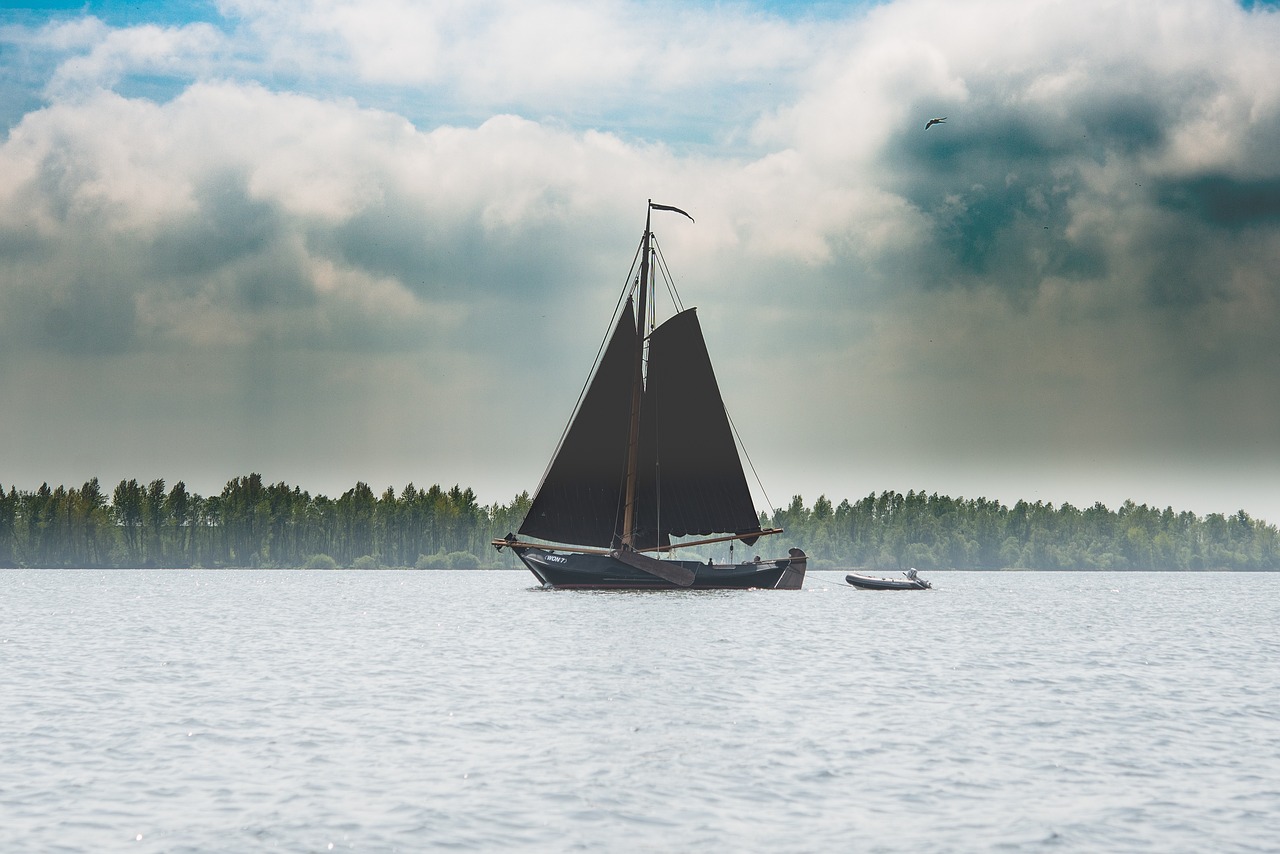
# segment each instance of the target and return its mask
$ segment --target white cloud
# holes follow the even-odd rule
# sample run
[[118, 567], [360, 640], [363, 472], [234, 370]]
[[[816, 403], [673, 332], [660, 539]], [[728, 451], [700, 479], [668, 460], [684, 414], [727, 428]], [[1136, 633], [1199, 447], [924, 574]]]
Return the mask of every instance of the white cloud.
[[[44, 46], [57, 48], [86, 47], [88, 51], [63, 61], [49, 83], [49, 92], [57, 98], [117, 85], [125, 76], [143, 74], [186, 77], [195, 77], [208, 74], [214, 61], [228, 48], [221, 32], [211, 25], [198, 23], [177, 27], [146, 25], [113, 30], [94, 24], [64, 24], [52, 29], [43, 40]], [[66, 38], [68, 31], [75, 36], [74, 40]]]
[[18, 40], [32, 45], [36, 45], [59, 51], [77, 50], [91, 48], [100, 43], [108, 36], [110, 29], [97, 17], [89, 16], [82, 18], [48, 24]]
[[819, 25], [769, 18], [732, 4], [705, 9], [678, 3], [580, 2], [569, 0], [411, 3], [404, 0], [294, 0], [282, 3], [253, 0], [227, 0], [220, 7], [256, 36], [275, 68], [296, 69], [302, 76], [353, 77], [367, 84], [422, 87], [429, 103], [443, 99], [447, 110], [514, 109], [535, 114], [617, 115], [639, 126], [681, 108], [669, 98], [693, 99], [697, 109], [741, 111], [731, 90], [747, 84], [765, 89], [776, 85], [779, 98], [791, 90], [796, 71], [807, 64], [814, 49], [829, 43], [829, 36]]

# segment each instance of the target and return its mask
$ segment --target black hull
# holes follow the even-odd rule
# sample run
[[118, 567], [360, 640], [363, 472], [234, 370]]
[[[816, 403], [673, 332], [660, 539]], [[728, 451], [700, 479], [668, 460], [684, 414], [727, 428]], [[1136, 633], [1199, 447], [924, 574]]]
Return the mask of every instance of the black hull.
[[851, 574], [846, 576], [847, 583], [860, 589], [873, 590], [922, 590], [931, 588], [930, 583], [921, 579], [910, 580], [906, 579], [897, 579], [874, 577]]
[[662, 561], [686, 568], [696, 574], [692, 584], [684, 587], [627, 565], [605, 554], [588, 554], [516, 547], [512, 549], [544, 586], [561, 589], [677, 590], [738, 589], [801, 589], [808, 560], [800, 549], [792, 549], [790, 558], [728, 565], [707, 564], [694, 561]]

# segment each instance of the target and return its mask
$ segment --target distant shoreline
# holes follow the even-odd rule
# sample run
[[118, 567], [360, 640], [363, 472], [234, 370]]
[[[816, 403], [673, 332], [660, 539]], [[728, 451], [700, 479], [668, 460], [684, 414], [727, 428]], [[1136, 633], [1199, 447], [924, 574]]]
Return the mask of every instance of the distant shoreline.
[[[505, 504], [481, 505], [470, 487], [390, 488], [378, 494], [362, 481], [333, 500], [282, 482], [271, 484], [255, 473], [230, 479], [219, 494], [207, 497], [187, 491], [184, 482], [121, 480], [108, 495], [95, 477], [78, 487], [41, 485], [36, 491], [0, 490], [0, 567], [69, 568], [310, 568], [517, 569], [489, 543], [519, 529], [532, 503], [526, 491]], [[994, 500], [957, 498], [914, 491], [887, 491], [836, 504], [821, 495], [810, 505], [795, 495], [786, 508], [759, 513], [761, 526], [786, 531], [756, 546], [761, 552], [798, 546], [808, 552], [810, 570], [891, 572], [912, 567], [931, 572], [966, 567], [968, 571], [1280, 571], [1280, 530], [1245, 513], [1196, 515], [1127, 501], [1114, 511], [1099, 502], [1088, 508], [1019, 501], [1010, 506]], [[732, 553], [717, 547], [692, 547], [684, 553], [699, 560], [731, 560]]]

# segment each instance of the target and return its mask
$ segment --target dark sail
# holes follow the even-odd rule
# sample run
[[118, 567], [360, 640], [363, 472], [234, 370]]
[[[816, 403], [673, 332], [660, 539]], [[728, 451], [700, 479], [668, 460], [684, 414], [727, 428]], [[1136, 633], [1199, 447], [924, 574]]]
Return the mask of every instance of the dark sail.
[[519, 530], [520, 534], [560, 543], [605, 547], [612, 547], [619, 526], [631, 406], [631, 395], [637, 334], [633, 306], [629, 299], [570, 427]]
[[671, 317], [650, 335], [647, 385], [642, 410], [636, 546], [642, 548], [660, 544], [656, 532], [661, 530], [661, 544], [670, 536], [721, 533], [745, 533], [761, 530], [694, 308]]

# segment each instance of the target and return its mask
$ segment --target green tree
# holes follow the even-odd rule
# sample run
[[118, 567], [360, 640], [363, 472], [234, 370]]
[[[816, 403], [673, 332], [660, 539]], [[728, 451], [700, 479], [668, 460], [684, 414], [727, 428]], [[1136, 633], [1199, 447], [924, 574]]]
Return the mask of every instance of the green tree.
[[11, 486], [8, 494], [5, 493], [2, 485], [0, 485], [0, 568], [5, 568], [17, 566], [17, 557], [15, 553], [16, 543], [16, 533], [15, 529], [18, 516], [18, 496], [16, 490]]
[[164, 513], [172, 527], [169, 536], [170, 547], [175, 566], [187, 567], [192, 564], [192, 547], [193, 505], [192, 496], [188, 493], [184, 481], [177, 481], [164, 501]]
[[112, 510], [116, 523], [121, 529], [125, 551], [125, 565], [134, 567], [143, 566], [142, 542], [141, 538], [144, 513], [144, 490], [136, 479], [120, 480], [113, 493]]

